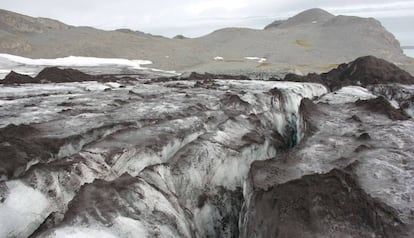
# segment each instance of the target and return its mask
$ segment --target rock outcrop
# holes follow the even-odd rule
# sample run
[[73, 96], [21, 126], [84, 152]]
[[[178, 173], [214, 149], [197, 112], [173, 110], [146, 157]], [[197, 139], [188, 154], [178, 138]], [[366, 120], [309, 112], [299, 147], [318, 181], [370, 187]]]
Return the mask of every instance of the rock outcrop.
[[0, 84], [15, 84], [34, 83], [39, 83], [39, 80], [35, 79], [28, 75], [22, 74], [17, 73], [13, 71], [11, 71], [4, 79], [0, 81]]
[[361, 57], [349, 63], [339, 65], [338, 68], [332, 70], [325, 74], [320, 75], [332, 90], [338, 89], [344, 86], [355, 85], [365, 86], [375, 84], [387, 84], [391, 83], [410, 84], [414, 84], [414, 77], [394, 64], [382, 59], [371, 56], [364, 56], [366, 57]]
[[316, 174], [306, 175], [298, 179], [269, 187], [267, 191], [261, 190], [254, 193], [249, 202], [251, 207], [247, 208], [247, 223], [242, 237], [301, 237], [305, 238], [318, 237], [341, 237], [349, 235], [353, 237], [401, 237], [404, 229], [403, 223], [399, 220], [396, 210], [380, 202], [366, 193], [358, 184], [352, 173], [342, 170], [334, 169], [325, 174]]
[[414, 77], [409, 73], [400, 68], [394, 64], [382, 59], [372, 56], [364, 56], [356, 59], [352, 62], [341, 64], [336, 68], [326, 73], [318, 74], [313, 73], [303, 76], [292, 74], [288, 74], [284, 77], [283, 81], [306, 82], [315, 82], [323, 84], [327, 86], [332, 90], [337, 90], [345, 86], [353, 85], [366, 87], [370, 85], [383, 84], [414, 84]]
[[[58, 83], [77, 82], [92, 81], [109, 82], [119, 80], [115, 76], [99, 75], [91, 75], [75, 69], [70, 68], [48, 67], [40, 71], [34, 78], [28, 75], [20, 74], [12, 71], [6, 76], [4, 80], [0, 80], [0, 84], [10, 84], [43, 83]], [[123, 79], [130, 80], [136, 80], [133, 78], [123, 77]]]
[[69, 68], [62, 69], [57, 67], [50, 67], [43, 69], [35, 78], [40, 81], [60, 83], [58, 82], [75, 82], [90, 81], [95, 79], [97, 77], [89, 75], [78, 70], [73, 69]]

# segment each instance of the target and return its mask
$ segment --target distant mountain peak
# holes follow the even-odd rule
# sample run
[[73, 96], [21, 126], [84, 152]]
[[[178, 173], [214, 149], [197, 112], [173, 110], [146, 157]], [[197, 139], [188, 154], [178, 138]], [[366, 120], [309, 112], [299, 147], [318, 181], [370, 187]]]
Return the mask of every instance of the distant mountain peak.
[[301, 12], [294, 16], [286, 20], [277, 20], [265, 27], [265, 29], [273, 28], [278, 27], [288, 27], [303, 24], [317, 23], [321, 22], [325, 22], [335, 17], [334, 15], [322, 9], [318, 8], [313, 8]]
[[323, 9], [319, 8], [312, 8], [301, 12], [291, 18], [296, 18], [301, 16], [310, 17], [333, 17], [334, 15]]

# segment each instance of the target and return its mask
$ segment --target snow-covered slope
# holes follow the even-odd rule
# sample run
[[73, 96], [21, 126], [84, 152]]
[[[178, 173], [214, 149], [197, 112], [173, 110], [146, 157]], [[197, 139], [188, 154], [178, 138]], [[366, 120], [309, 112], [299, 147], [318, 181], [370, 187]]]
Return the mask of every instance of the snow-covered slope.
[[23, 57], [15, 55], [0, 53], [0, 80], [4, 78], [12, 70], [18, 73], [34, 76], [38, 73], [45, 67], [52, 66], [77, 68], [92, 74], [144, 74], [148, 75], [154, 72], [158, 78], [160, 75], [170, 76], [177, 74], [173, 71], [165, 71], [149, 68], [147, 66], [152, 64], [152, 62], [148, 60], [133, 60], [118, 58], [108, 58], [86, 57], [74, 56], [52, 59], [35, 59]]

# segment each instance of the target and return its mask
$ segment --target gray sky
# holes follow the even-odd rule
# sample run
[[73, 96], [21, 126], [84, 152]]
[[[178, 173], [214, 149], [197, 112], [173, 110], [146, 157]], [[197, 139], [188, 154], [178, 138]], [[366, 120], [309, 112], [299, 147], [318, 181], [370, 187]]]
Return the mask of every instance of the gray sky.
[[0, 8], [9, 10], [32, 16], [53, 18], [75, 26], [85, 25], [108, 30], [120, 28], [128, 28], [171, 37], [178, 34], [194, 37], [204, 35], [220, 28], [233, 26], [239, 27], [262, 28], [274, 20], [287, 18], [305, 9], [319, 7], [336, 14], [353, 15], [367, 17], [374, 17], [382, 21], [386, 28], [395, 34], [402, 44], [409, 44], [414, 45], [414, 38], [412, 28], [414, 21], [414, 0], [397, 0], [393, 1], [379, 0], [350, 0], [344, 1], [322, 0], [202, 0], [146, 0], [142, 1], [130, 0], [32, 0], [0, 0]]

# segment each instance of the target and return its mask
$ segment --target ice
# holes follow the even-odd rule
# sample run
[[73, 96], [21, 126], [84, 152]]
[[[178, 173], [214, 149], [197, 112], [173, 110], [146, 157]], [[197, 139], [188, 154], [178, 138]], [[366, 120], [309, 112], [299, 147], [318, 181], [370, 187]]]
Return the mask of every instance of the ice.
[[[276, 129], [282, 134], [287, 125], [300, 125], [298, 110], [302, 97], [315, 98], [328, 92], [321, 84], [262, 81], [214, 80], [218, 88], [210, 89], [194, 86], [194, 82], [180, 81], [145, 84], [137, 81], [121, 88], [122, 83], [106, 83], [90, 82], [59, 84], [25, 85], [18, 87], [0, 87], [4, 94], [2, 111], [4, 120], [10, 122], [41, 122], [35, 125], [45, 138], [68, 138], [51, 161], [41, 162], [29, 169], [26, 175], [50, 201], [53, 211], [64, 215], [70, 201], [75, 197], [81, 186], [97, 179], [111, 181], [126, 173], [141, 179], [136, 185], [134, 197], [122, 196], [115, 199], [122, 199], [120, 213], [110, 213], [109, 225], [100, 220], [105, 212], [87, 201], [84, 205], [92, 210], [99, 209], [96, 213], [77, 214], [72, 220], [59, 221], [43, 235], [51, 237], [85, 237], [89, 236], [112, 237], [124, 237], [151, 236], [155, 230], [162, 237], [192, 237], [194, 223], [199, 223], [197, 232], [213, 234], [216, 226], [220, 226], [220, 217], [237, 216], [238, 212], [227, 208], [234, 204], [215, 189], [219, 187], [237, 196], [228, 198], [238, 199], [252, 161], [272, 158], [278, 153], [270, 134]], [[198, 196], [206, 193], [218, 199], [201, 208], [196, 218], [188, 216], [185, 211], [196, 212]], [[236, 101], [230, 108], [223, 101], [228, 94], [238, 95], [244, 103]], [[283, 96], [273, 95], [268, 91], [276, 87], [281, 91]], [[154, 169], [164, 165], [169, 172], [164, 173]], [[222, 207], [226, 207], [224, 213], [220, 214]], [[56, 195], [49, 197], [49, 191]], [[116, 89], [104, 91], [108, 87]], [[43, 214], [47, 215], [51, 212], [47, 210]]]
[[412, 85], [390, 84], [392, 85], [373, 85], [368, 87], [371, 92], [376, 95], [380, 95], [386, 97], [390, 102], [393, 107], [398, 108], [400, 107], [412, 117], [414, 117], [414, 100], [412, 99], [414, 92], [414, 86]]
[[106, 65], [117, 65], [128, 66], [137, 69], [142, 69], [141, 65], [145, 65], [152, 64], [152, 62], [147, 60], [132, 60], [117, 58], [104, 58], [90, 57], [72, 56], [60, 58], [52, 59], [34, 59], [18, 56], [7, 54], [0, 54], [0, 58], [4, 58], [17, 63], [22, 64], [30, 65], [53, 66], [69, 66], [73, 67], [75, 66], [86, 67]]
[[344, 103], [355, 102], [358, 100], [366, 100], [376, 98], [376, 96], [374, 95], [368, 90], [362, 87], [356, 86], [347, 86], [349, 87], [344, 87], [337, 91], [324, 95], [319, 101], [320, 102], [332, 104], [340, 104]]
[[200, 232], [202, 234], [213, 234], [215, 233], [214, 228], [214, 224], [217, 219], [221, 219], [221, 217], [219, 213], [216, 208], [209, 205], [210, 204], [205, 204], [201, 209], [196, 209], [194, 216], [195, 216], [195, 224], [197, 228]]
[[143, 238], [148, 237], [148, 233], [145, 226], [139, 221], [127, 217], [119, 216], [114, 221], [113, 229], [114, 227], [115, 229], [117, 234], [122, 237], [138, 237]]
[[9, 181], [4, 184], [8, 187], [8, 192], [4, 201], [0, 203], [0, 237], [28, 237], [44, 220], [47, 217], [49, 208], [49, 202], [45, 196], [41, 192], [26, 185], [19, 181]]
[[46, 236], [49, 238], [89, 238], [93, 237], [106, 238], [119, 238], [119, 236], [117, 236], [101, 227], [97, 228], [83, 227], [66, 227], [56, 230], [53, 234]]
[[60, 83], [62, 84], [28, 84], [23, 87], [17, 86], [0, 86], [0, 98], [11, 97], [31, 97], [39, 95], [50, 94], [61, 94], [70, 92], [73, 93], [79, 93], [84, 90], [78, 86], [83, 84], [77, 83], [80, 85], [72, 84]]

